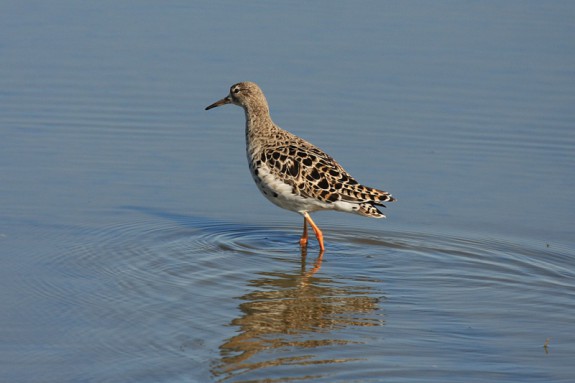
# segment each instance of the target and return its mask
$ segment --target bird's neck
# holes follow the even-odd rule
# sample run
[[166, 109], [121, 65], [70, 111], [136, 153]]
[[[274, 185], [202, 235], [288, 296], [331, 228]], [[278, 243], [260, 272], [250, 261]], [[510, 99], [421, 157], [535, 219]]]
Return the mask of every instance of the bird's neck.
[[246, 121], [246, 140], [248, 144], [261, 140], [266, 140], [277, 128], [273, 122], [269, 113], [267, 106], [260, 106], [256, 108], [244, 108]]

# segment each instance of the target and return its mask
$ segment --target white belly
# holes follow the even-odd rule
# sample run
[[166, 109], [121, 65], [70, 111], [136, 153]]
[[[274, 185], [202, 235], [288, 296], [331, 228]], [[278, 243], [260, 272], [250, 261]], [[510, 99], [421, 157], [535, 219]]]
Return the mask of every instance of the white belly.
[[293, 193], [293, 187], [283, 182], [269, 172], [269, 168], [263, 164], [258, 170], [258, 174], [253, 176], [255, 182], [258, 188], [266, 198], [279, 207], [299, 213], [307, 212], [311, 212], [319, 210], [332, 209], [334, 208], [333, 204], [329, 204], [312, 198], [305, 198]]

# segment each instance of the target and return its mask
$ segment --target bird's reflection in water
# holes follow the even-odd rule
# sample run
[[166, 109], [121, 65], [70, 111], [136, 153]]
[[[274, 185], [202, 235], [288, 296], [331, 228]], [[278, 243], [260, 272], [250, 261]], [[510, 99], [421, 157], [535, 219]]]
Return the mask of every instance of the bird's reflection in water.
[[[379, 305], [381, 281], [367, 280], [345, 280], [320, 276], [317, 272], [321, 266], [322, 259], [321, 253], [310, 268], [306, 267], [306, 252], [302, 249], [301, 260], [301, 269], [296, 272], [261, 272], [256, 279], [249, 281], [249, 286], [252, 291], [240, 297], [243, 302], [239, 306], [242, 315], [232, 321], [231, 325], [238, 327], [238, 334], [226, 340], [220, 347], [220, 358], [213, 370], [214, 375], [219, 376], [223, 380], [256, 370], [289, 366], [292, 372], [295, 366], [319, 364], [323, 365], [348, 362], [358, 358], [342, 358], [341, 348], [351, 343], [358, 344], [357, 340], [338, 339], [337, 331], [350, 326], [383, 326]], [[337, 347], [338, 352], [326, 352], [325, 347]], [[313, 353], [321, 349], [321, 356]]]

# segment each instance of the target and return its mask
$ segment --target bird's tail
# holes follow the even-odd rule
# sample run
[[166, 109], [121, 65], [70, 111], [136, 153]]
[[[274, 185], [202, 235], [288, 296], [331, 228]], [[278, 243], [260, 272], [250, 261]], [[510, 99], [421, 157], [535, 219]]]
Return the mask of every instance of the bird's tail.
[[364, 186], [362, 186], [362, 193], [366, 196], [365, 201], [358, 204], [359, 208], [356, 212], [361, 215], [374, 218], [384, 218], [386, 217], [376, 206], [386, 207], [382, 202], [392, 202], [397, 200], [388, 192]]

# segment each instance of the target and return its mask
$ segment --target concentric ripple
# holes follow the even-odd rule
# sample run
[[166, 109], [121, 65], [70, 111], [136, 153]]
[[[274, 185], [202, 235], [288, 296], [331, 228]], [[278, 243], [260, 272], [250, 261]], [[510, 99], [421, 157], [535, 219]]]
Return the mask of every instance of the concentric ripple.
[[[270, 374], [290, 380], [330, 379], [331, 371], [370, 370], [374, 377], [385, 374], [399, 379], [407, 375], [447, 374], [453, 367], [438, 371], [436, 366], [457, 366], [463, 374], [478, 382], [491, 375], [493, 368], [502, 379], [515, 380], [536, 376], [542, 380], [557, 380], [540, 358], [547, 351], [556, 376], [567, 376], [569, 344], [573, 344], [572, 318], [575, 313], [575, 273], [572, 267], [573, 252], [554, 244], [414, 232], [352, 229], [324, 224], [327, 250], [320, 261], [316, 242], [312, 240], [307, 251], [299, 250], [300, 227], [266, 221], [267, 227], [163, 212], [128, 209], [131, 215], [121, 223], [97, 228], [60, 226], [36, 238], [53, 250], [36, 265], [41, 272], [22, 262], [11, 265], [17, 275], [29, 270], [18, 286], [26, 301], [12, 303], [13, 324], [8, 337], [17, 337], [19, 323], [26, 323], [25, 328], [43, 328], [34, 338], [45, 344], [58, 344], [44, 355], [36, 346], [19, 350], [19, 359], [32, 357], [49, 364], [56, 358], [81, 365], [86, 358], [106, 363], [107, 369], [92, 372], [97, 381], [110, 375], [133, 376], [147, 367], [141, 361], [154, 359], [163, 371], [221, 381], [256, 381]], [[59, 379], [74, 380], [73, 370], [58, 375]], [[517, 365], [531, 365], [524, 373], [513, 369]], [[398, 359], [410, 368], [396, 368]]]
[[[203, 376], [213, 376], [215, 380], [256, 379], [275, 371], [288, 380], [330, 376], [313, 368], [318, 365], [338, 366], [344, 364], [378, 374], [394, 371], [391, 376], [401, 377], [407, 372], [394, 368], [393, 358], [401, 357], [404, 362], [428, 354], [434, 365], [459, 364], [463, 372], [481, 378], [487, 376], [492, 356], [506, 359], [498, 368], [503, 377], [511, 366], [526, 363], [547, 338], [562, 340], [551, 344], [557, 363], [562, 360], [561, 345], [574, 341], [569, 329], [575, 308], [575, 274], [569, 264], [572, 254], [566, 249], [485, 238], [470, 238], [411, 232], [364, 230], [325, 226], [327, 250], [321, 263], [317, 257], [317, 244], [312, 241], [307, 252], [301, 252], [298, 245], [299, 227], [270, 223], [268, 227], [166, 214], [149, 214], [141, 219], [97, 229], [74, 229], [71, 236], [57, 236], [63, 251], [50, 259], [51, 276], [33, 277], [29, 281], [27, 294], [37, 302], [36, 314], [53, 312], [56, 305], [61, 312], [49, 322], [69, 360], [75, 354], [96, 358], [107, 355], [108, 373], [128, 374], [142, 367], [137, 361], [155, 358], [167, 369], [184, 372], [192, 366]], [[482, 361], [467, 371], [468, 355], [465, 351], [471, 342], [479, 349]], [[436, 370], [428, 364], [410, 365], [410, 373], [425, 374]], [[435, 353], [438, 341], [446, 351], [443, 355]], [[534, 371], [543, 379], [547, 376], [535, 366]], [[365, 349], [377, 348], [376, 354], [366, 353]]]

